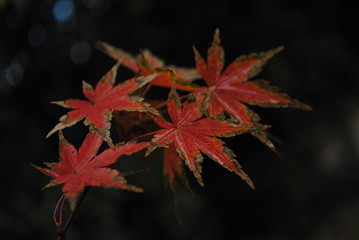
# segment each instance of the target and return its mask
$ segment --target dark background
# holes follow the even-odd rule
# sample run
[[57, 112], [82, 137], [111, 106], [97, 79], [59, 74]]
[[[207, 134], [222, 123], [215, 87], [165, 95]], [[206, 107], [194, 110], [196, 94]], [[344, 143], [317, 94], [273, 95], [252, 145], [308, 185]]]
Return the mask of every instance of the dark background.
[[[0, 158], [1, 164], [0, 239], [56, 239], [56, 230], [52, 218], [52, 212], [61, 192], [59, 187], [39, 191], [50, 180], [29, 165], [56, 161], [58, 140], [55, 135], [45, 140], [46, 134], [66, 111], [50, 102], [70, 98], [82, 98], [81, 80], [94, 84], [115, 62], [94, 48], [95, 40], [103, 40], [135, 54], [146, 47], [170, 64], [190, 67], [194, 66], [192, 44], [204, 55], [211, 42], [215, 28], [220, 28], [227, 64], [240, 55], [284, 45], [287, 49], [272, 59], [258, 77], [269, 80], [291, 96], [313, 106], [313, 112], [291, 109], [268, 109], [252, 107], [263, 119], [263, 123], [273, 125], [269, 132], [277, 137], [278, 154], [272, 152], [253, 137], [245, 135], [227, 139], [227, 145], [236, 152], [238, 160], [256, 184], [257, 190], [252, 191], [239, 177], [205, 157], [203, 166], [204, 188], [199, 187], [192, 176], [188, 173], [194, 196], [180, 183], [177, 190], [177, 206], [175, 212], [171, 195], [162, 180], [161, 151], [154, 153], [149, 160], [149, 171], [127, 177], [129, 182], [146, 189], [142, 194], [110, 189], [92, 188], [68, 232], [68, 239], [241, 239], [245, 240], [266, 239], [359, 239], [359, 103], [359, 71], [357, 9], [347, 1], [279, 1], [257, 0], [253, 1], [127, 0], [116, 1], [82, 0], [10, 1], [0, 0], [0, 125], [1, 133]], [[78, 147], [88, 129], [78, 125], [64, 131], [66, 137]], [[129, 171], [143, 168], [140, 159], [127, 159], [120, 163], [132, 162]], [[130, 72], [121, 67], [118, 82], [130, 76]], [[168, 90], [157, 88], [157, 93], [165, 98]]]

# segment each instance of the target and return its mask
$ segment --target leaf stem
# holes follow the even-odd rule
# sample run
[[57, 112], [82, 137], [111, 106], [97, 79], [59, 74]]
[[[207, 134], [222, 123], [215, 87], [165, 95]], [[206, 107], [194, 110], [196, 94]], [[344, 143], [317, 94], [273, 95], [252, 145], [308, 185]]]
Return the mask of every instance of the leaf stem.
[[151, 135], [155, 134], [157, 131], [155, 131], [153, 132], [148, 133], [138, 136], [137, 136], [131, 139], [130, 141], [134, 141], [140, 138]]
[[[64, 194], [62, 194], [62, 195], [58, 201], [55, 208], [53, 215], [54, 220], [55, 224], [58, 228], [60, 228], [62, 224], [62, 220], [63, 206], [66, 199]], [[57, 219], [57, 212], [59, 216], [59, 219]], [[59, 209], [60, 206], [60, 211]]]
[[71, 213], [67, 220], [67, 221], [64, 227], [58, 231], [58, 236], [57, 240], [62, 240], [66, 238], [66, 233], [74, 217], [87, 193], [89, 189], [89, 187], [85, 187], [84, 191], [83, 192], [80, 197], [80, 198], [77, 202], [74, 209]]
[[152, 86], [153, 85], [151, 85], [147, 83], [141, 90], [140, 95], [138, 96], [142, 97], [146, 97], [145, 96]]

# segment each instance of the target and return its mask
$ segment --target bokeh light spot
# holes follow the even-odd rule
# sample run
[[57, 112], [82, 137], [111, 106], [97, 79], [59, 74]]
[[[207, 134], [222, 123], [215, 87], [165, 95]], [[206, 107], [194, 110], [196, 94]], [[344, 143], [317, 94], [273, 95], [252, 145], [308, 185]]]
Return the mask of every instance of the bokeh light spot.
[[56, 21], [62, 23], [70, 20], [74, 15], [74, 11], [75, 7], [73, 1], [69, 0], [58, 0], [54, 6], [53, 11], [53, 15]]
[[16, 86], [22, 81], [24, 73], [24, 70], [21, 64], [14, 62], [6, 69], [5, 76], [6, 80], [10, 85], [14, 87]]
[[89, 43], [85, 41], [78, 41], [73, 44], [70, 51], [70, 56], [72, 60], [75, 64], [83, 64], [87, 62], [90, 58], [92, 53], [92, 49]]

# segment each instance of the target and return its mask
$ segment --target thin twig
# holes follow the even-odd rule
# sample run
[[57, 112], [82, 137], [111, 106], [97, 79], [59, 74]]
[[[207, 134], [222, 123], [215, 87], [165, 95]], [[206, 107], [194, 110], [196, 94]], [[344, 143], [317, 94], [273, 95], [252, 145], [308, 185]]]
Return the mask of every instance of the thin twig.
[[67, 221], [64, 227], [58, 232], [58, 236], [57, 240], [61, 240], [65, 239], [66, 235], [66, 233], [74, 217], [80, 206], [88, 191], [89, 187], [85, 187], [85, 188], [80, 198], [77, 202], [74, 209], [71, 213], [67, 220]]
[[131, 139], [130, 141], [134, 141], [140, 138], [155, 134], [157, 131], [152, 132], [148, 133], [138, 136], [137, 136]]

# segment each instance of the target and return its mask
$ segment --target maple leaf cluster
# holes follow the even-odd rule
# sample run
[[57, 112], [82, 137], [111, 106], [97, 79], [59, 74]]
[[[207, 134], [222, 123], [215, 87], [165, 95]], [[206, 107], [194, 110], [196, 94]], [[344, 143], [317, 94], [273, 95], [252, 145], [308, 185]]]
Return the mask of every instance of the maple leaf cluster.
[[[147, 148], [145, 157], [157, 148], [164, 147], [163, 156], [163, 172], [171, 188], [174, 192], [177, 176], [188, 186], [184, 165], [193, 173], [199, 184], [203, 186], [202, 171], [203, 154], [241, 177], [251, 188], [255, 188], [252, 181], [235, 158], [233, 151], [225, 146], [225, 142], [219, 138], [227, 138], [246, 133], [252, 134], [273, 150], [274, 146], [266, 134], [267, 125], [262, 124], [258, 115], [251, 110], [247, 105], [257, 105], [263, 107], [289, 107], [310, 110], [310, 106], [299, 102], [263, 80], [248, 81], [259, 73], [268, 60], [284, 48], [280, 47], [268, 51], [239, 57], [224, 69], [224, 51], [220, 43], [219, 30], [216, 30], [205, 60], [194, 47], [196, 68], [183, 68], [172, 66], [166, 66], [164, 62], [146, 50], [135, 56], [104, 42], [98, 42], [97, 47], [118, 62], [103, 76], [94, 88], [84, 81], [82, 91], [87, 100], [71, 99], [54, 103], [71, 110], [61, 117], [58, 124], [50, 131], [47, 137], [59, 131], [59, 147], [60, 161], [55, 163], [45, 163], [47, 168], [35, 167], [53, 179], [47, 186], [63, 184], [62, 191], [69, 200], [75, 201], [86, 186], [99, 186], [120, 188], [140, 192], [141, 188], [128, 184], [120, 172], [109, 167], [122, 155], [130, 155]], [[72, 126], [82, 120], [89, 128], [89, 133], [78, 150], [63, 137], [62, 129]], [[152, 87], [170, 88], [167, 101], [143, 99]], [[115, 85], [117, 69], [121, 64], [135, 73], [135, 77]], [[113, 143], [110, 132], [112, 118], [121, 139], [127, 142]], [[104, 141], [109, 147], [97, 156], [98, 151]], [[203, 85], [194, 84], [194, 80], [204, 79]], [[189, 93], [180, 97], [176, 90]], [[142, 138], [142, 142], [135, 141]]]

